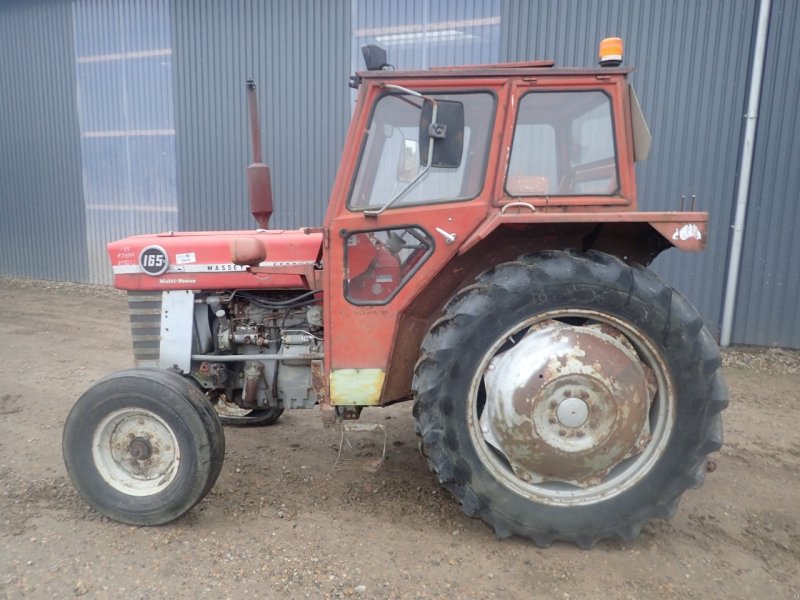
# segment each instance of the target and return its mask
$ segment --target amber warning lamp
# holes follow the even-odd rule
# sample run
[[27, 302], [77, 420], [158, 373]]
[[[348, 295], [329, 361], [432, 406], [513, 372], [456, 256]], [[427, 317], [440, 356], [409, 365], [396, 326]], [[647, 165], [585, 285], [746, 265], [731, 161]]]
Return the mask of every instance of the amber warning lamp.
[[599, 52], [600, 65], [603, 67], [616, 67], [621, 65], [623, 56], [623, 40], [617, 36], [603, 39], [600, 43]]

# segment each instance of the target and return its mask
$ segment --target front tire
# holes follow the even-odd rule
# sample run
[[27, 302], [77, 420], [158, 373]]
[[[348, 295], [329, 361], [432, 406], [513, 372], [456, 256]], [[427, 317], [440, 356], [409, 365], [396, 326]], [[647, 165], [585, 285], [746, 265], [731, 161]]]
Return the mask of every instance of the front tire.
[[647, 520], [671, 517], [684, 490], [702, 484], [706, 455], [722, 446], [720, 411], [727, 405], [727, 393], [718, 371], [720, 359], [717, 347], [692, 305], [652, 273], [598, 252], [579, 254], [552, 251], [497, 266], [454, 297], [426, 336], [415, 380], [417, 430], [422, 439], [422, 448], [441, 483], [457, 497], [466, 513], [486, 521], [500, 538], [520, 534], [545, 547], [555, 540], [570, 541], [587, 548], [604, 538], [634, 539]]
[[224, 457], [224, 432], [215, 411], [208, 401], [192, 384], [176, 373], [154, 369], [131, 369], [112, 374], [98, 381], [81, 396], [66, 420], [63, 439], [63, 453], [68, 473], [80, 494], [89, 505], [111, 519], [134, 525], [159, 525], [175, 520], [196, 505], [209, 491], [219, 475]]

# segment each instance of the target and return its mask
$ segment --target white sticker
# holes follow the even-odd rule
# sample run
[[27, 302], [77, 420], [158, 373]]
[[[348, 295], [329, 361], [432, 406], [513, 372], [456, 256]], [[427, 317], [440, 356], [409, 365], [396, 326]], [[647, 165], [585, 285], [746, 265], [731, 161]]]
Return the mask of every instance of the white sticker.
[[676, 229], [672, 237], [673, 240], [680, 240], [684, 241], [691, 239], [702, 240], [702, 233], [698, 226], [694, 224], [686, 224], [681, 227]]
[[184, 253], [176, 254], [176, 264], [190, 264], [196, 262], [196, 256], [194, 252]]

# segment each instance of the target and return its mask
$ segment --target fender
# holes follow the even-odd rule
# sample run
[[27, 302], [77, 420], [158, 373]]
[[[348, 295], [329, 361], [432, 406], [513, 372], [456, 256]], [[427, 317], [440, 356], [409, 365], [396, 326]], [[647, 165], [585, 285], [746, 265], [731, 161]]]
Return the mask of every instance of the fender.
[[641, 224], [646, 224], [661, 235], [668, 243], [667, 247], [674, 247], [686, 251], [701, 251], [706, 248], [707, 240], [708, 212], [567, 212], [537, 212], [531, 205], [520, 203], [513, 203], [517, 206], [506, 205], [498, 212], [492, 214], [459, 248], [459, 254], [465, 254], [499, 227], [504, 225], [578, 223], [604, 225], [613, 223], [615, 230], [644, 231]]

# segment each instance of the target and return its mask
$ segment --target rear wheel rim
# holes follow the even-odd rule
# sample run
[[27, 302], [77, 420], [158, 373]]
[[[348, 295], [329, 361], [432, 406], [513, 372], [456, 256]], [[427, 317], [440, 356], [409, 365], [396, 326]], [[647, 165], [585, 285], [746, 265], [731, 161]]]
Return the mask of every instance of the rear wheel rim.
[[[479, 459], [496, 481], [517, 494], [543, 504], [563, 506], [591, 505], [620, 494], [638, 483], [652, 471], [665, 449], [673, 429], [675, 420], [675, 393], [666, 363], [654, 344], [641, 330], [627, 322], [601, 311], [580, 309], [560, 309], [537, 315], [513, 326], [499, 336], [482, 357], [470, 386], [468, 405], [468, 430]], [[487, 415], [496, 412], [490, 404], [496, 401], [498, 394], [492, 394], [493, 388], [487, 386], [486, 375], [506, 353], [513, 351], [514, 343], [538, 328], [553, 333], [565, 331], [582, 331], [586, 328], [600, 329], [619, 340], [641, 364], [652, 396], [646, 415], [646, 428], [628, 451], [632, 454], [615, 462], [609, 469], [579, 482], [548, 479], [549, 475], [533, 469], [520, 468], [515, 459], [523, 458], [512, 445], [505, 446], [494, 434], [494, 422], [487, 424]], [[568, 425], [579, 426], [585, 419], [585, 406], [571, 394], [552, 410], [552, 417], [564, 420]], [[542, 419], [534, 420], [535, 414], [542, 413], [535, 402], [530, 421], [532, 427], [530, 441], [558, 446], [558, 442], [549, 442], [539, 434]]]

